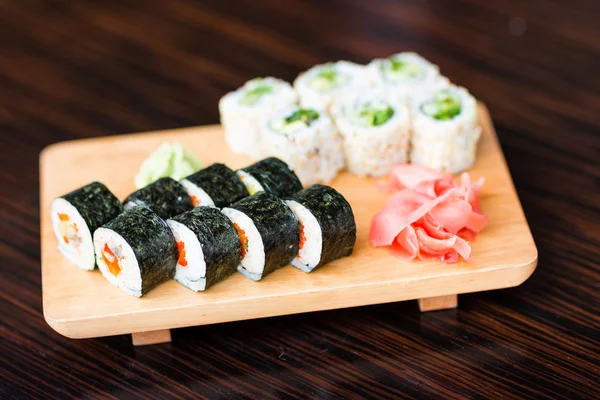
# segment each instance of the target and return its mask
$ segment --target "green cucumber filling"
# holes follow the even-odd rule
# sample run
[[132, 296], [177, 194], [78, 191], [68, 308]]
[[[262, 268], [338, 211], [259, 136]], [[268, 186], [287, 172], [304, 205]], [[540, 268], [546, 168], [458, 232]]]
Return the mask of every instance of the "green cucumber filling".
[[393, 117], [394, 113], [393, 108], [388, 105], [384, 103], [379, 103], [375, 104], [371, 103], [368, 103], [363, 105], [359, 108], [355, 114], [353, 119], [358, 123], [364, 126], [372, 127], [377, 126], [383, 125]]
[[312, 109], [298, 109], [291, 114], [284, 118], [276, 121], [272, 124], [272, 128], [276, 131], [281, 133], [288, 134], [293, 133], [303, 128], [309, 127], [311, 124], [319, 118], [319, 113]]
[[421, 106], [421, 111], [435, 119], [440, 121], [449, 120], [457, 116], [461, 113], [461, 101], [456, 95], [447, 91], [443, 91], [435, 94], [433, 98], [425, 102]]
[[240, 104], [244, 105], [249, 106], [255, 105], [264, 95], [272, 92], [274, 88], [270, 85], [266, 84], [261, 81], [258, 81], [255, 86], [245, 92], [243, 96], [240, 101]]
[[331, 90], [340, 86], [346, 83], [349, 78], [345, 75], [340, 73], [332, 66], [327, 66], [322, 69], [311, 79], [310, 84], [311, 87], [321, 92], [325, 92]]
[[420, 78], [423, 74], [423, 70], [421, 66], [411, 62], [392, 57], [385, 60], [382, 65], [382, 70], [388, 80], [397, 81], [401, 81]]

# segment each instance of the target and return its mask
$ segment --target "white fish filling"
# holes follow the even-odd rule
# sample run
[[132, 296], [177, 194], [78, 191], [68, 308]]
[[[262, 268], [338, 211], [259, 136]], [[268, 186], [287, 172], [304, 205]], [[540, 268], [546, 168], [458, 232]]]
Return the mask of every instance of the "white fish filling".
[[[136, 297], [141, 297], [142, 285], [141, 272], [133, 250], [123, 237], [112, 230], [105, 228], [98, 228], [94, 234], [94, 247], [96, 251], [96, 262], [102, 274], [111, 284]], [[118, 261], [118, 265], [114, 265], [115, 257]], [[106, 245], [110, 251], [106, 252]], [[113, 266], [109, 268], [109, 263]]]
[[92, 270], [95, 268], [94, 249], [91, 233], [85, 221], [75, 207], [66, 200], [62, 198], [56, 198], [51, 205], [51, 217], [53, 229], [58, 242], [58, 249], [68, 261], [85, 270]]
[[[167, 223], [172, 231], [179, 248], [182, 242], [185, 253], [185, 260], [188, 265], [177, 264], [174, 279], [178, 282], [192, 290], [196, 291], [201, 291], [205, 290], [206, 282], [206, 264], [201, 245], [194, 232], [184, 225], [178, 222], [171, 220], [166, 220]], [[178, 261], [182, 261], [181, 253]]]
[[260, 183], [251, 175], [241, 170], [236, 171], [236, 175], [241, 179], [244, 184], [250, 195], [252, 195], [258, 192], [264, 191], [264, 189]]
[[248, 278], [256, 281], [261, 279], [264, 270], [265, 262], [265, 254], [263, 242], [259, 232], [251, 219], [243, 213], [237, 210], [230, 208], [225, 208], [221, 210], [239, 229], [243, 231], [247, 239], [247, 248], [246, 253], [238, 266], [238, 271]]
[[291, 264], [295, 267], [305, 272], [310, 272], [318, 265], [321, 259], [322, 249], [322, 233], [320, 225], [314, 215], [305, 207], [301, 204], [289, 199], [286, 203], [293, 213], [298, 221], [302, 226], [302, 232], [305, 239], [304, 243], [297, 256], [292, 260]]
[[195, 184], [186, 179], [179, 181], [185, 188], [193, 203], [195, 207], [200, 206], [205, 206], [216, 207], [211, 197], [201, 188]]

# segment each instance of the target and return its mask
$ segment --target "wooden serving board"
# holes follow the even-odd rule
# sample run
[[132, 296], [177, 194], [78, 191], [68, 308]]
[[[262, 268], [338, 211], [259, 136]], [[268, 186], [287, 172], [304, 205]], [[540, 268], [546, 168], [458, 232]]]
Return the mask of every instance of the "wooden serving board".
[[489, 224], [473, 244], [472, 261], [448, 265], [437, 262], [400, 262], [385, 250], [371, 247], [368, 238], [371, 218], [383, 207], [388, 197], [378, 189], [375, 179], [361, 178], [343, 172], [331, 184], [349, 200], [357, 221], [357, 241], [353, 256], [333, 262], [308, 275], [290, 266], [275, 271], [259, 282], [250, 281], [238, 273], [204, 292], [194, 293], [171, 279], [140, 299], [128, 295], [108, 283], [98, 271], [86, 272], [68, 263], [58, 251], [49, 213], [51, 202], [54, 198], [94, 180], [103, 181], [121, 200], [134, 190], [134, 177], [143, 159], [164, 141], [178, 141], [202, 159], [204, 163], [223, 162], [235, 169], [252, 163], [250, 159], [232, 154], [227, 147], [220, 126], [209, 126], [72, 141], [50, 145], [40, 156], [42, 290], [44, 317], [50, 326], [69, 338], [85, 338], [144, 332], [136, 337], [138, 344], [170, 340], [168, 329], [182, 327], [373, 304], [418, 299], [422, 310], [455, 307], [457, 294], [518, 286], [531, 275], [537, 264], [537, 251], [486, 108], [480, 104], [479, 111], [483, 131], [477, 163], [469, 173], [474, 180], [483, 175], [486, 179], [481, 198], [481, 209], [489, 218]]

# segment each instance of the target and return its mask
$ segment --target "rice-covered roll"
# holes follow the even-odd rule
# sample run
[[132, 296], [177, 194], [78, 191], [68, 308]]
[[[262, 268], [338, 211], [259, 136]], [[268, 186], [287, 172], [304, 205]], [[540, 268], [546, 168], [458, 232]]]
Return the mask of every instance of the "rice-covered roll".
[[279, 112], [272, 117], [264, 121], [262, 128], [263, 143], [265, 148], [265, 154], [274, 155], [285, 161], [297, 174], [302, 184], [307, 185], [319, 182], [329, 183], [344, 166], [343, 146], [343, 140], [331, 118], [324, 113], [313, 109], [293, 106]]
[[427, 60], [414, 52], [405, 52], [396, 54], [384, 59], [374, 59], [367, 67], [370, 79], [375, 86], [380, 88], [384, 88], [396, 97], [397, 100], [404, 102], [408, 101], [412, 97], [419, 94], [422, 90], [430, 90], [445, 87], [449, 85], [448, 79], [440, 75], [438, 66], [431, 63]]
[[235, 154], [244, 154], [254, 158], [260, 157], [261, 151], [259, 128], [261, 119], [267, 115], [297, 102], [298, 96], [289, 83], [282, 80], [270, 77], [253, 79], [237, 90], [226, 94], [219, 102], [219, 107], [221, 123], [225, 131], [225, 138], [228, 145]]
[[73, 191], [54, 200], [51, 206], [51, 218], [53, 230], [58, 242], [58, 249], [69, 262], [85, 270], [94, 270], [95, 264], [94, 249], [92, 235], [95, 230], [121, 213], [123, 209], [121, 202], [100, 182], [94, 182]]
[[379, 177], [387, 174], [395, 164], [407, 163], [408, 158], [410, 134], [410, 121], [408, 108], [397, 100], [380, 91], [371, 91], [358, 96], [352, 96], [334, 106], [333, 113], [336, 124], [344, 139], [344, 151], [346, 166], [351, 173], [361, 176], [370, 176]]
[[412, 118], [412, 141], [410, 157], [412, 163], [447, 173], [457, 173], [472, 166], [476, 158], [477, 145], [481, 132], [481, 128], [478, 124], [476, 99], [465, 89], [461, 87], [451, 86], [451, 87], [421, 95], [413, 102], [411, 110]]
[[194, 206], [190, 197], [186, 189], [183, 185], [169, 177], [164, 177], [129, 195], [123, 202], [125, 210], [137, 206], [142, 206], [150, 209], [163, 219], [166, 219], [192, 209]]
[[245, 186], [235, 172], [223, 164], [216, 163], [195, 173], [180, 181], [187, 191], [194, 206], [209, 206], [221, 208], [248, 196], [249, 194]]
[[351, 206], [341, 194], [331, 187], [316, 184], [295, 194], [285, 201], [294, 214], [298, 222], [300, 234], [299, 252], [291, 262], [293, 266], [305, 272], [310, 272], [316, 268], [335, 260], [352, 254], [356, 239], [356, 224]]
[[283, 161], [275, 157], [270, 157], [235, 172], [242, 181], [251, 195], [263, 191], [271, 193], [279, 197], [283, 197], [288, 196], [302, 189], [302, 184], [298, 177], [289, 165]]
[[371, 85], [366, 71], [365, 66], [346, 61], [338, 61], [314, 66], [305, 72], [301, 73], [295, 80], [293, 85], [299, 95], [301, 107], [328, 110], [332, 103], [343, 96], [363, 90]]
[[96, 230], [94, 234], [94, 245], [96, 253], [96, 261], [103, 276], [112, 284], [125, 292], [134, 296], [140, 297], [167, 279], [172, 278], [175, 272], [178, 258], [178, 252], [174, 236], [166, 222], [148, 208], [137, 206], [127, 210], [111, 221]]
[[228, 277], [235, 272], [241, 260], [241, 246], [239, 237], [231, 221], [217, 208], [201, 206], [166, 221], [174, 235], [179, 255], [174, 279], [183, 285], [194, 291], [202, 291]]
[[239, 272], [249, 279], [257, 281], [273, 271], [290, 263], [298, 252], [299, 240], [299, 228], [294, 215], [282, 200], [270, 193], [261, 192], [243, 199], [221, 211], [231, 220], [238, 233], [241, 246], [241, 261], [237, 268]]

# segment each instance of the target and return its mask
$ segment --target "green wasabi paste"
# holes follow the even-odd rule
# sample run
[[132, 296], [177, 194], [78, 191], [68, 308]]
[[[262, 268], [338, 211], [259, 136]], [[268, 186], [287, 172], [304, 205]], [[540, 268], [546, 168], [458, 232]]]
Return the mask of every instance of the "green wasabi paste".
[[202, 163], [192, 154], [188, 152], [178, 142], [172, 143], [165, 142], [160, 146], [144, 160], [137, 175], [135, 177], [135, 184], [138, 189], [146, 186], [163, 177], [170, 177], [176, 180], [179, 180], [194, 173], [202, 168]]

